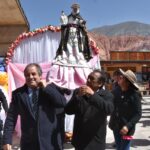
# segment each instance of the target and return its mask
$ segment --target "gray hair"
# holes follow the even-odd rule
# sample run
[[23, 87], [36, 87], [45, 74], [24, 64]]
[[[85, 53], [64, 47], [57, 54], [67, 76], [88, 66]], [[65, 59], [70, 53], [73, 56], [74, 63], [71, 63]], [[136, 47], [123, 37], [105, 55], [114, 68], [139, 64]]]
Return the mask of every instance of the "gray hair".
[[29, 69], [27, 68], [34, 67], [32, 66], [36, 67], [37, 71], [40, 77], [41, 75], [42, 77], [42, 70], [39, 64], [35, 63], [31, 63], [27, 65], [24, 70], [24, 76], [27, 71]]

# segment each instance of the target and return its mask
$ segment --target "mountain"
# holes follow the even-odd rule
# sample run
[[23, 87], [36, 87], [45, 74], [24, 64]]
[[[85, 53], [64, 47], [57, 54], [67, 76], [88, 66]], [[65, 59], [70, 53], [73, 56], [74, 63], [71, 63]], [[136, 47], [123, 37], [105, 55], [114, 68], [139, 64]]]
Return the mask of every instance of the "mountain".
[[150, 25], [148, 24], [141, 23], [132, 21], [128, 22], [125, 22], [113, 25], [102, 26], [102, 27], [92, 29], [88, 32], [92, 32], [98, 34], [102, 34], [107, 36], [111, 36], [126, 35], [135, 35], [150, 36]]
[[110, 58], [110, 51], [150, 51], [150, 25], [142, 23], [136, 22], [126, 22], [118, 24], [109, 26], [105, 26], [98, 28], [93, 29], [89, 31], [88, 32], [89, 37], [93, 39], [96, 43], [100, 50], [99, 52], [101, 61], [102, 60], [109, 60]]

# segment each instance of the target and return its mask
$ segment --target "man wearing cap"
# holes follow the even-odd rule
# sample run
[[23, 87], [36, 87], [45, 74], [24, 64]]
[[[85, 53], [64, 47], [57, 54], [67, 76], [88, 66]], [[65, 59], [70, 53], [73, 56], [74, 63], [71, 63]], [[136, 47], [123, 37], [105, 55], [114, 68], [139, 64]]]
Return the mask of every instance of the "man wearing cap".
[[[88, 38], [86, 30], [86, 25], [85, 27], [86, 22], [81, 16], [79, 12], [80, 12], [80, 8], [79, 4], [74, 4], [71, 6], [72, 10], [72, 11], [70, 15], [68, 15], [68, 21], [66, 18], [65, 20], [65, 24], [62, 20], [61, 31], [62, 29], [61, 36], [61, 41], [58, 49], [56, 53], [56, 59], [61, 60], [59, 61], [63, 63], [76, 64], [85, 65], [85, 59], [87, 62], [90, 58], [91, 60], [91, 53], [90, 51]], [[63, 19], [64, 17], [64, 11], [63, 13]], [[66, 19], [67, 20], [67, 24], [66, 21]]]
[[139, 87], [137, 83], [137, 80], [135, 75], [131, 70], [127, 70], [125, 73], [122, 69], [119, 69], [120, 73], [119, 79], [118, 80], [118, 84], [120, 87], [121, 88], [116, 88], [116, 90], [113, 90], [114, 98], [114, 104], [115, 108], [114, 111], [111, 116], [109, 126], [113, 131], [115, 139], [117, 150], [129, 150], [130, 148], [131, 140], [133, 139], [133, 135], [135, 131], [135, 127], [137, 122], [138, 122], [141, 117], [141, 97], [142, 99], [140, 92], [138, 91]]

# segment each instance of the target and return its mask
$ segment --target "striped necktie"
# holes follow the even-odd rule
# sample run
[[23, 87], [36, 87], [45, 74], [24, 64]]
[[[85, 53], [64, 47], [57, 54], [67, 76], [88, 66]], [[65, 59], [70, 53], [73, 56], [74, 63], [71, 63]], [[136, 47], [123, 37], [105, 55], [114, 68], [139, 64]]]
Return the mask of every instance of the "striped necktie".
[[38, 105], [38, 101], [37, 90], [33, 90], [32, 93], [32, 100], [33, 106], [33, 110], [35, 117], [35, 119], [37, 119]]

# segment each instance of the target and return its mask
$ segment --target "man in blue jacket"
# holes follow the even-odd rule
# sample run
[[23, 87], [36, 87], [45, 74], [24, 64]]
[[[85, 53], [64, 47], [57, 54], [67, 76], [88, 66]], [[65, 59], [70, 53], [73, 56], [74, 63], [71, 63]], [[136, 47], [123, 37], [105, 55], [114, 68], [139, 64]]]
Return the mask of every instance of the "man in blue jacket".
[[12, 92], [12, 97], [12, 101], [11, 101], [6, 120], [4, 127], [4, 134], [3, 138], [4, 150], [9, 150], [11, 149], [13, 132], [16, 124], [18, 115], [20, 115], [21, 121], [21, 140], [20, 147], [21, 145], [21, 150], [62, 150], [62, 145], [60, 128], [58, 122], [57, 116], [56, 109], [65, 107], [66, 101], [63, 95], [53, 86], [51, 84], [47, 85], [46, 82], [45, 82], [41, 80], [42, 72], [41, 67], [37, 64], [33, 63], [28, 65], [27, 65], [24, 71], [24, 75], [26, 80], [26, 84]]

